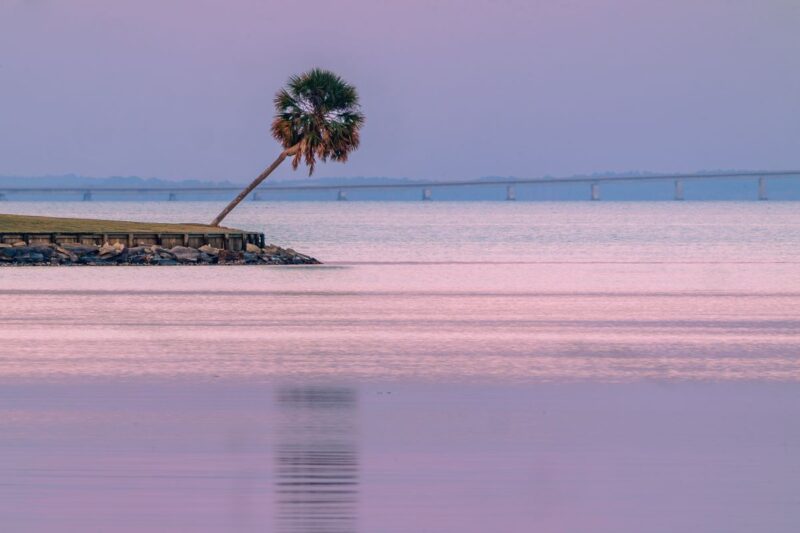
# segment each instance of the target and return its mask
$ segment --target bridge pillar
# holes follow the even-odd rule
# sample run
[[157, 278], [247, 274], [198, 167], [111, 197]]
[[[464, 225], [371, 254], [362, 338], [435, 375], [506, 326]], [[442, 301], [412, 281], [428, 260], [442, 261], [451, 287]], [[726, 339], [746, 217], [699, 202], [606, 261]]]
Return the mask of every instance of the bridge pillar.
[[515, 201], [516, 199], [516, 193], [515, 186], [513, 185], [507, 185], [506, 190], [506, 201]]
[[422, 191], [422, 200], [425, 201], [431, 201], [432, 199], [432, 192], [430, 188], [424, 188]]
[[675, 180], [674, 185], [674, 200], [679, 201], [684, 200], [684, 191], [683, 184], [682, 180]]
[[594, 201], [599, 201], [600, 199], [600, 190], [599, 183], [596, 183], [596, 182], [591, 184], [591, 200]]
[[347, 199], [347, 194], [345, 190], [341, 190], [341, 188], [338, 192], [337, 196], [337, 200], [340, 201], [346, 201]]
[[177, 194], [174, 192], [170, 192], [168, 196], [168, 201], [176, 201], [177, 199]]
[[85, 201], [91, 201], [92, 199], [92, 195], [91, 191], [85, 191], [83, 194], [82, 200]]
[[768, 198], [767, 193], [766, 180], [763, 176], [758, 179], [758, 199], [765, 202]]

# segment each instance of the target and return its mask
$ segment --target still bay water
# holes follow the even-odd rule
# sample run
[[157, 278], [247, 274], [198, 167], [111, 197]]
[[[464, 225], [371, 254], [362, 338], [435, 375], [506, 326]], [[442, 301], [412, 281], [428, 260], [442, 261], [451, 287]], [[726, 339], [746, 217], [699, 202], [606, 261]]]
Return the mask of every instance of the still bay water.
[[[800, 521], [800, 284], [800, 212], [794, 202], [646, 203], [483, 203], [248, 202], [226, 220], [226, 225], [265, 232], [268, 241], [316, 256], [324, 266], [0, 268], [0, 479], [0, 520], [8, 531], [727, 531], [795, 531]], [[221, 206], [208, 202], [4, 203], [3, 212], [179, 222], [209, 221]]]

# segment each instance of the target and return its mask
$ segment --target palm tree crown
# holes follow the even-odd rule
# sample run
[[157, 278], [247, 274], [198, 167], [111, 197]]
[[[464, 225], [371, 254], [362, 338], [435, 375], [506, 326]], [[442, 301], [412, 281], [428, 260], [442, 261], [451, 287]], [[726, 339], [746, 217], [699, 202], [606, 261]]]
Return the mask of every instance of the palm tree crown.
[[290, 78], [287, 87], [277, 93], [274, 100], [276, 114], [271, 127], [272, 134], [293, 157], [291, 166], [296, 170], [303, 159], [309, 168], [309, 176], [313, 173], [317, 159], [323, 162], [329, 160], [346, 162], [349, 154], [360, 145], [359, 130], [365, 119], [360, 110], [358, 94], [355, 88], [330, 71], [319, 69], [313, 69], [305, 73]]

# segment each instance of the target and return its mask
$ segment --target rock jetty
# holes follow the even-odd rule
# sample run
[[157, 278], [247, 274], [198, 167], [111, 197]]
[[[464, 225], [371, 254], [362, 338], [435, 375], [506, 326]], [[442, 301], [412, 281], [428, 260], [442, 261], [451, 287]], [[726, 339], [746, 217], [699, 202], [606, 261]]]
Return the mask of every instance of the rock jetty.
[[207, 245], [197, 248], [177, 246], [168, 249], [157, 245], [127, 247], [121, 243], [106, 243], [101, 246], [73, 243], [29, 245], [22, 241], [10, 244], [0, 242], [0, 266], [59, 266], [82, 265], [98, 266], [115, 265], [156, 265], [160, 266], [173, 265], [282, 265], [321, 264], [317, 259], [299, 253], [289, 248], [283, 248], [273, 245], [262, 248], [248, 243], [245, 251], [235, 251], [220, 249]]

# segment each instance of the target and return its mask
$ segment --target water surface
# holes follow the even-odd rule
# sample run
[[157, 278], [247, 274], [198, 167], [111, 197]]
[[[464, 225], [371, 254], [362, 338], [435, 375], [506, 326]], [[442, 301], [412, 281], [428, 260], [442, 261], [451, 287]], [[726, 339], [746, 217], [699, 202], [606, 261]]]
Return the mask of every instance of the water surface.
[[[271, 242], [317, 256], [326, 264], [319, 267], [101, 267], [0, 269], [0, 419], [4, 428], [0, 441], [0, 516], [12, 531], [716, 531], [794, 531], [800, 520], [800, 431], [796, 422], [800, 409], [800, 216], [793, 203], [254, 203], [246, 203], [226, 224], [266, 232]], [[212, 218], [219, 206], [212, 203], [6, 203], [4, 212], [197, 222]]]

